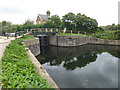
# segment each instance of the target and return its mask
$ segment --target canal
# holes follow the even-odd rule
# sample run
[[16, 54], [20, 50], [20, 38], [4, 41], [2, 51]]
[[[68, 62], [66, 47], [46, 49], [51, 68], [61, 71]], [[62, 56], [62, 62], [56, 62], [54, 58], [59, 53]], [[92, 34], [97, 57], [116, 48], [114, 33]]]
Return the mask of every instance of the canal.
[[42, 46], [41, 49], [41, 54], [35, 57], [40, 61], [40, 62], [49, 74], [60, 88], [118, 88], [118, 61], [120, 61], [120, 47], [118, 46], [97, 45], [92, 45], [88, 44], [89, 45], [85, 45], [78, 47], [65, 47], [47, 46]]

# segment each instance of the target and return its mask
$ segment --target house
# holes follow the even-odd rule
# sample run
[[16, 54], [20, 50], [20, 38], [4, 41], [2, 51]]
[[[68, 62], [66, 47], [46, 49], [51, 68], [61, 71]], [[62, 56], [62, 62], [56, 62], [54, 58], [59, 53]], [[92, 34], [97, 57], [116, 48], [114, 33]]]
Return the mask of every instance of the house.
[[54, 15], [50, 16], [50, 12], [49, 9], [46, 13], [46, 15], [40, 14], [39, 13], [36, 20], [36, 24], [42, 24], [47, 22], [51, 20], [47, 19], [50, 17], [60, 17], [58, 15]]
[[46, 15], [40, 14], [39, 13], [36, 20], [36, 24], [42, 24], [49, 21], [49, 19], [48, 19], [50, 16], [50, 11], [48, 11], [47, 10]]

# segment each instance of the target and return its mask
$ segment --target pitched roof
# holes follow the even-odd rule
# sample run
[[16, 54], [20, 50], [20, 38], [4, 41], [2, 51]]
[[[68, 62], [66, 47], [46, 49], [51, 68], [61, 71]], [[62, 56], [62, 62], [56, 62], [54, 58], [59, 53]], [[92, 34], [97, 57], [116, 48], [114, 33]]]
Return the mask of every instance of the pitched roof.
[[37, 15], [40, 16], [42, 20], [46, 21], [50, 21], [48, 19], [48, 16], [47, 15], [39, 14]]
[[56, 16], [59, 17], [57, 14], [55, 15], [50, 16], [52, 17]]

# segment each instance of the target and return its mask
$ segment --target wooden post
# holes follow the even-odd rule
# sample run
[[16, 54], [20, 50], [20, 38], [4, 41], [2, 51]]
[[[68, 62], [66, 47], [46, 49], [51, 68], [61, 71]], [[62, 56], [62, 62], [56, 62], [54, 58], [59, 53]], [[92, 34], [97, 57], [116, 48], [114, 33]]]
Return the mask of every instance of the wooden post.
[[48, 32], [47, 28], [46, 27], [46, 32]]
[[72, 31], [71, 29], [71, 33], [72, 35]]
[[27, 32], [28, 34], [28, 30], [27, 28]]
[[34, 31], [35, 34], [35, 29], [33, 29]]
[[31, 31], [30, 29], [31, 33], [33, 33], [31, 28]]
[[40, 31], [41, 33], [41, 29], [40, 27]]
[[63, 33], [67, 32], [66, 31], [66, 28], [64, 28]]
[[53, 29], [51, 27], [51, 32], [53, 32]]
[[58, 29], [56, 27], [56, 32], [58, 32]]

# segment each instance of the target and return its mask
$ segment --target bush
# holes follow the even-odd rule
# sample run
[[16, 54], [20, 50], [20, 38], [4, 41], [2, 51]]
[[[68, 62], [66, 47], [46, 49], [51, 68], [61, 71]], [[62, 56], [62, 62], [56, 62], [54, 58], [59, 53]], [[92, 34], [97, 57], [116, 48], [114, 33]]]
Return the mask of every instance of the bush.
[[112, 31], [104, 30], [106, 31], [96, 32], [95, 34], [91, 35], [96, 38], [107, 39], [116, 40], [120, 40], [120, 31], [118, 30]]

